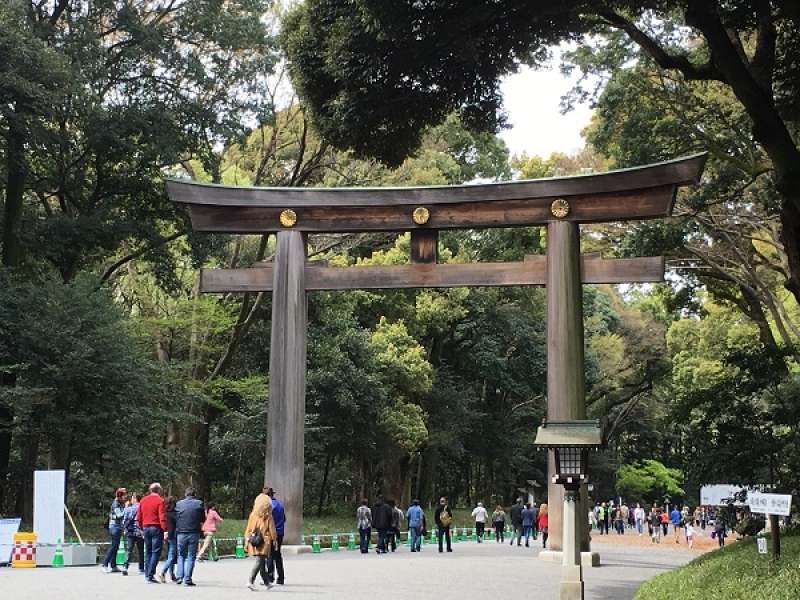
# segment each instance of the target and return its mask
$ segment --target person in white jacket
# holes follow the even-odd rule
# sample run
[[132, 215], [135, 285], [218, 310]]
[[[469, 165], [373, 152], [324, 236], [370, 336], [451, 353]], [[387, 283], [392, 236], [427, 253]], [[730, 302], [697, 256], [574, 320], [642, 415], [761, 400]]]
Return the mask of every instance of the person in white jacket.
[[645, 511], [638, 502], [634, 511], [634, 517], [637, 529], [639, 536], [643, 536], [643, 528], [645, 517]]
[[477, 537], [478, 543], [482, 543], [485, 526], [489, 518], [488, 512], [480, 501], [476, 507], [471, 514], [475, 521]]

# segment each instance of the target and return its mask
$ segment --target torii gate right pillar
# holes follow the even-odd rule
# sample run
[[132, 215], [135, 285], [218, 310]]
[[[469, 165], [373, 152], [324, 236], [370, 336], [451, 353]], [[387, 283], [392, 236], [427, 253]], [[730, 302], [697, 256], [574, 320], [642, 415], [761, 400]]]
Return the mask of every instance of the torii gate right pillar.
[[[579, 225], [575, 222], [565, 221], [555, 221], [548, 224], [547, 241], [547, 420], [586, 420], [585, 386], [584, 333], [582, 307], [582, 284]], [[548, 508], [549, 528], [548, 549], [557, 552], [562, 551], [563, 513], [563, 486], [551, 482], [552, 476], [555, 472], [554, 454], [551, 449], [548, 453]], [[585, 484], [581, 492], [581, 500], [575, 512], [577, 520], [574, 531], [580, 532], [581, 551], [589, 552], [588, 525], [585, 517], [587, 500]]]

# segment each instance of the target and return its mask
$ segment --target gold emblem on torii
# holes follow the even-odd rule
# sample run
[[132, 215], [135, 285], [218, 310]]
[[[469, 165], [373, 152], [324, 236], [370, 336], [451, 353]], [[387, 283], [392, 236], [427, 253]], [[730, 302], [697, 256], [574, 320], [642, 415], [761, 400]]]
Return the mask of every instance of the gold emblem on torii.
[[551, 213], [555, 218], [562, 219], [569, 215], [570, 209], [570, 205], [566, 200], [562, 199], [557, 199], [552, 202], [550, 209]]

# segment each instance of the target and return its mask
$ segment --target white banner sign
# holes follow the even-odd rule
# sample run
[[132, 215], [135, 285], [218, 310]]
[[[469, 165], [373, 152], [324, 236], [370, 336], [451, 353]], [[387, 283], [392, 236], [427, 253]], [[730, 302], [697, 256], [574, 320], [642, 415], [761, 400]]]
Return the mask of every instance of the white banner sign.
[[17, 532], [21, 523], [21, 518], [9, 518], [7, 519], [0, 519], [0, 563], [10, 563], [13, 550], [13, 534]]
[[737, 506], [743, 503], [736, 501], [732, 501], [736, 494], [744, 491], [744, 487], [728, 484], [715, 484], [702, 486], [700, 492], [700, 504], [710, 506], [724, 506], [731, 503]]
[[785, 516], [790, 516], [792, 496], [789, 494], [776, 494], [768, 493], [750, 492], [748, 495], [748, 502], [751, 512], [765, 514]]
[[56, 544], [59, 540], [64, 541], [64, 510], [65, 488], [65, 470], [51, 470], [49, 471], [35, 471], [34, 476], [34, 531], [37, 535], [37, 544]]

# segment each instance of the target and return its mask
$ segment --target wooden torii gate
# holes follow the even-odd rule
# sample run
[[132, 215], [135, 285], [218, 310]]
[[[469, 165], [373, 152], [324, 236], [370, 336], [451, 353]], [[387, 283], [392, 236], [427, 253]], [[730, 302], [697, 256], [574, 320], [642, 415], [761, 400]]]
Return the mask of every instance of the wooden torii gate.
[[[285, 543], [294, 544], [301, 542], [304, 477], [304, 444], [307, 314], [306, 292], [322, 290], [538, 285], [547, 286], [547, 418], [551, 420], [586, 419], [582, 307], [582, 283], [622, 283], [662, 281], [664, 272], [664, 257], [613, 259], [581, 254], [579, 224], [660, 218], [671, 214], [677, 187], [700, 180], [706, 156], [701, 154], [641, 167], [598, 174], [492, 184], [399, 188], [251, 188], [210, 185], [171, 180], [166, 183], [171, 200], [186, 205], [195, 231], [247, 234], [277, 233], [277, 247], [272, 265], [252, 268], [202, 269], [200, 287], [202, 292], [273, 292], [269, 397], [265, 481], [280, 492], [288, 515]], [[547, 255], [526, 256], [522, 262], [458, 264], [437, 263], [438, 230], [443, 229], [528, 226], [547, 225]], [[410, 265], [337, 267], [319, 266], [307, 260], [306, 235], [312, 233], [370, 232], [411, 232]], [[561, 550], [562, 487], [549, 483], [550, 549]], [[547, 468], [553, 473], [552, 453]]]

